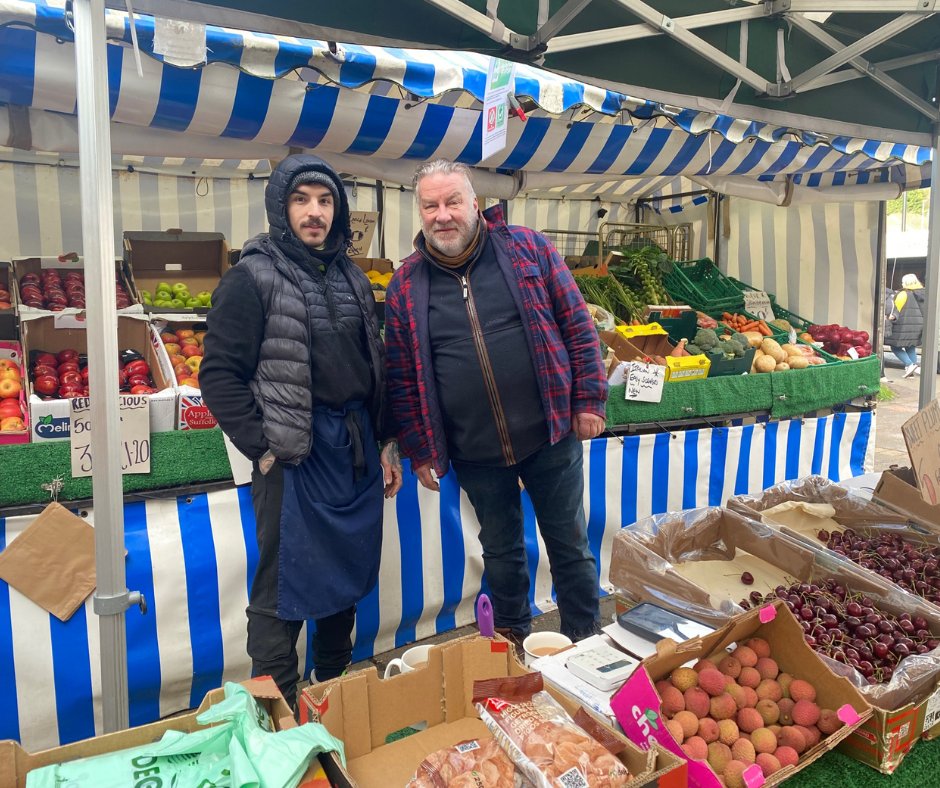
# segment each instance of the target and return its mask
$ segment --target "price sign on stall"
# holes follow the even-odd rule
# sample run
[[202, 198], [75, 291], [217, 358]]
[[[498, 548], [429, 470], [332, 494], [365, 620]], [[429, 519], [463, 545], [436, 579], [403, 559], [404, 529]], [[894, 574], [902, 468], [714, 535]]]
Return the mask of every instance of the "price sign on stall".
[[632, 362], [626, 365], [627, 368], [625, 386], [625, 400], [659, 403], [662, 399], [665, 379], [665, 367], [659, 365]]
[[[144, 395], [120, 395], [120, 458], [123, 474], [144, 474], [150, 472], [150, 440], [149, 397]], [[89, 397], [70, 399], [71, 437], [71, 474], [74, 479], [92, 475], [94, 465], [91, 447], [92, 425]]]
[[769, 297], [767, 293], [763, 291], [753, 291], [747, 290], [743, 292], [744, 300], [744, 307], [745, 311], [767, 322], [774, 320], [775, 318]]

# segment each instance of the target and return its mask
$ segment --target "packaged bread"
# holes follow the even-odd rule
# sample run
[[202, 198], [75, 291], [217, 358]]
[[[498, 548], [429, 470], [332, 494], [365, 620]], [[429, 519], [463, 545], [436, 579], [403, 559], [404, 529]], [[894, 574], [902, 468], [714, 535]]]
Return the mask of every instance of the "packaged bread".
[[415, 775], [407, 784], [405, 788], [521, 788], [523, 781], [515, 766], [495, 740], [489, 738], [482, 740], [466, 740], [431, 753], [419, 765]]

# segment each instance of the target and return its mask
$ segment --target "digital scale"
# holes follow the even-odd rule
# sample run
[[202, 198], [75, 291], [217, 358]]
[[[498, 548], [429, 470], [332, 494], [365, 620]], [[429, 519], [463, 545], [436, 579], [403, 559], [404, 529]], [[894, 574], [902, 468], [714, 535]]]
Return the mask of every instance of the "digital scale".
[[565, 667], [575, 676], [603, 691], [610, 691], [624, 683], [640, 662], [627, 654], [604, 643], [601, 643], [588, 649], [574, 653], [566, 660]]

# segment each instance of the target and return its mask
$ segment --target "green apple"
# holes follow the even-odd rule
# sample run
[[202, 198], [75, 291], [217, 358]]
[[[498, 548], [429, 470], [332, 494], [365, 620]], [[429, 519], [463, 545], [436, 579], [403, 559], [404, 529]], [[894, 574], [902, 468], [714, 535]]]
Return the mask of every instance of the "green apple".
[[159, 307], [166, 307], [171, 306], [171, 303], [168, 299], [159, 298], [153, 302], [153, 305]]
[[145, 295], [143, 296], [142, 297], [142, 303], [145, 305], [153, 305], [153, 301], [149, 295]]
[[202, 303], [199, 298], [191, 297], [186, 300], [186, 304], [185, 304], [187, 308], [197, 308], [202, 306]]
[[181, 309], [185, 308], [185, 302], [178, 298], [174, 298], [170, 303], [173, 308]]
[[179, 293], [188, 291], [188, 286], [184, 283], [178, 282], [173, 284], [171, 289], [175, 293]]
[[211, 300], [211, 291], [202, 291], [195, 296], [198, 298], [202, 305], [208, 305]]
[[155, 296], [160, 299], [165, 300], [171, 300], [174, 294], [170, 291], [161, 289], [157, 290]]
[[171, 292], [172, 290], [171, 285], [166, 282], [159, 282], [156, 288], [157, 291], [164, 291]]
[[150, 291], [142, 288], [139, 292], [142, 299], [146, 301], [152, 299], [152, 295]]

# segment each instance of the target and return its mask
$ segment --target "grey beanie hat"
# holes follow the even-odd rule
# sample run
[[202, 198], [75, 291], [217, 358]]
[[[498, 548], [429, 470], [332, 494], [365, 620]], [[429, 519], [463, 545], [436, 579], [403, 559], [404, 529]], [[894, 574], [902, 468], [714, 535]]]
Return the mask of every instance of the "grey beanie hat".
[[324, 186], [328, 188], [332, 194], [334, 201], [338, 204], [340, 201], [336, 183], [334, 179], [326, 173], [318, 170], [305, 170], [294, 176], [290, 182], [287, 192], [288, 195], [293, 192], [300, 186], [306, 184], [316, 184]]

